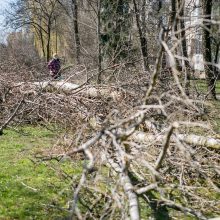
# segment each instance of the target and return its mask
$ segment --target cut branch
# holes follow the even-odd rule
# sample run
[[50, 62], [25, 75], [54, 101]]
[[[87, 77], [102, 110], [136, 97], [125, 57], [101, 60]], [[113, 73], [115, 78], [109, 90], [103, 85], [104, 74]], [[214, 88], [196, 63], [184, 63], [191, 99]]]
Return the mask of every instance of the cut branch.
[[[114, 100], [117, 100], [121, 98], [123, 94], [118, 91], [115, 90], [117, 89], [106, 87], [93, 87], [83, 86], [67, 82], [63, 81], [45, 81], [43, 82], [37, 82], [29, 83], [29, 85], [35, 89], [35, 90], [39, 89], [43, 91], [48, 90], [55, 90], [63, 92], [67, 94], [69, 94], [73, 92], [77, 93], [79, 92], [86, 96], [88, 96], [92, 98], [101, 97], [110, 97]], [[26, 87], [27, 83], [21, 82], [23, 83], [20, 83], [15, 85], [16, 87], [25, 85]]]
[[[212, 137], [198, 136], [200, 135], [190, 134], [176, 134], [176, 135], [179, 140], [191, 145], [205, 147], [216, 149], [220, 149], [220, 140]], [[151, 142], [152, 143], [156, 143], [161, 142], [164, 136], [162, 135], [155, 135], [137, 131], [133, 133], [133, 135], [129, 138], [134, 141], [143, 143], [147, 143]], [[172, 138], [171, 140], [173, 141]]]

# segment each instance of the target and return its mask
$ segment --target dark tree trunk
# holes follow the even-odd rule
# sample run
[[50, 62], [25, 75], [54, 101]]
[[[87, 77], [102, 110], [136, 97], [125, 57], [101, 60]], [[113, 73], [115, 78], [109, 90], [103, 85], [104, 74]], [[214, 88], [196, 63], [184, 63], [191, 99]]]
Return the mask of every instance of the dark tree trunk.
[[44, 42], [43, 33], [41, 29], [39, 29], [35, 28], [35, 32], [36, 32], [40, 40], [41, 46], [42, 51], [44, 59], [46, 56], [45, 47]]
[[[216, 65], [218, 64], [219, 56], [220, 43], [217, 43], [216, 48], [214, 61]], [[220, 78], [219, 73], [219, 68], [218, 67], [214, 67], [214, 74], [218, 80]]]
[[[178, 30], [179, 20], [177, 16], [177, 12], [179, 8], [180, 4], [179, 5], [180, 1], [172, 0], [171, 3], [171, 11], [172, 9], [171, 16], [172, 30], [173, 30], [175, 38], [176, 38], [175, 41], [178, 41], [179, 39], [179, 37], [177, 33]], [[177, 66], [178, 71], [182, 71], [182, 67], [178, 59], [175, 59], [176, 63], [176, 68]], [[180, 55], [180, 52], [178, 50], [178, 48], [181, 48], [179, 47], [178, 46], [175, 50], [175, 52], [178, 56], [178, 51], [179, 53]], [[178, 2], [178, 6], [177, 8], [177, 4]]]
[[186, 40], [185, 23], [184, 19], [185, 15], [184, 11], [185, 5], [185, 0], [181, 1], [182, 0], [177, 0], [179, 1], [180, 11], [179, 16], [180, 14], [180, 22], [181, 36], [182, 42], [181, 40], [182, 46], [182, 53], [184, 58], [187, 58], [184, 61], [184, 63], [186, 70], [185, 90], [186, 94], [189, 95], [190, 81], [190, 77], [192, 69], [188, 60], [187, 44]]
[[[210, 33], [211, 25], [209, 21], [204, 21], [203, 23], [206, 28], [204, 28], [203, 33], [203, 53], [205, 64], [205, 71], [207, 83], [208, 87], [209, 97], [213, 99], [216, 99], [215, 82], [216, 78], [214, 74], [213, 67], [213, 66], [209, 64], [212, 63], [211, 43], [211, 38]], [[211, 20], [212, 4], [212, 0], [204, 0], [202, 1], [203, 5], [203, 14], [206, 20]]]
[[79, 35], [78, 20], [78, 13], [77, 0], [72, 0], [72, 6], [73, 16], [74, 30], [75, 38], [76, 54], [76, 60], [77, 64], [80, 64], [80, 46], [81, 48]]
[[55, 52], [58, 53], [58, 38], [57, 27], [57, 23], [55, 18]]
[[149, 70], [148, 61], [148, 55], [147, 40], [145, 36], [145, 33], [143, 33], [141, 25], [141, 23], [139, 15], [139, 9], [138, 11], [136, 0], [133, 0], [135, 14], [136, 18], [136, 22], [139, 34], [140, 40], [141, 51], [142, 55], [143, 63], [143, 69], [145, 72]]
[[[176, 0], [172, 0], [171, 3], [171, 11], [172, 9], [171, 14], [171, 20], [173, 27], [173, 28], [176, 33], [177, 29], [177, 20], [176, 16], [177, 18], [176, 14], [177, 16], [176, 4]], [[177, 35], [174, 36], [179, 37]]]
[[[157, 9], [156, 11], [159, 15], [161, 8], [162, 10], [163, 4], [163, 0], [156, 0], [154, 4], [157, 4]], [[158, 25], [157, 25], [159, 29], [163, 26], [163, 16], [161, 16], [163, 15], [159, 16], [158, 23]]]
[[101, 9], [101, 0], [98, 0], [97, 11], [97, 17], [98, 21], [97, 22], [97, 29], [98, 45], [98, 68], [97, 83], [100, 84], [101, 82], [101, 69], [102, 71], [101, 64], [101, 59], [102, 61], [101, 54], [101, 13], [100, 15]]
[[51, 24], [49, 20], [48, 25], [48, 29], [47, 32], [48, 30], [47, 36], [47, 40], [46, 51], [47, 55], [46, 53], [47, 57], [46, 55], [47, 63], [50, 59], [50, 47], [51, 33]]

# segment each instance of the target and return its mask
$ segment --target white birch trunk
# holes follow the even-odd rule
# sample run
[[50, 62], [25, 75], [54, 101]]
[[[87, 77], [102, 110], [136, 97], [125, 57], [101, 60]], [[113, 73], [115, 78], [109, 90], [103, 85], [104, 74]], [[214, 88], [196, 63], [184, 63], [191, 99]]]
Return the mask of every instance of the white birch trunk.
[[124, 173], [123, 172], [121, 177], [122, 185], [126, 194], [128, 197], [129, 205], [129, 209], [130, 219], [133, 220], [139, 220], [140, 218], [139, 212], [138, 199], [137, 195], [134, 191], [133, 186], [131, 183], [130, 178]]
[[[220, 140], [212, 137], [198, 136], [200, 135], [190, 134], [176, 134], [177, 138], [182, 141], [188, 144], [198, 146], [206, 147], [216, 149], [220, 149]], [[150, 134], [143, 132], [136, 131], [138, 132], [134, 132], [130, 139], [137, 142], [144, 143], [155, 143], [162, 142], [164, 136], [162, 135], [158, 135]], [[172, 142], [172, 137], [171, 140]]]
[[23, 82], [18, 84], [15, 84], [15, 87], [23, 86], [28, 85], [32, 86], [35, 89], [50, 90], [54, 89], [59, 91], [59, 90], [65, 93], [67, 93], [69, 94], [73, 92], [79, 92], [84, 94], [85, 95], [93, 98], [98, 97], [110, 97], [115, 101], [120, 99], [122, 95], [120, 92], [116, 91], [115, 90], [114, 88], [104, 87], [100, 87], [82, 86], [75, 84], [63, 81], [45, 81], [43, 82], [39, 82], [27, 83]]

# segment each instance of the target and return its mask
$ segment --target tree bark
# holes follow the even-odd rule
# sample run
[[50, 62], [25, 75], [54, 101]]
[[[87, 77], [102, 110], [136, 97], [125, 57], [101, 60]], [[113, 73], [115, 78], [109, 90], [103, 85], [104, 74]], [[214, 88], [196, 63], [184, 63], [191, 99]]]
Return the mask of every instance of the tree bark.
[[76, 92], [83, 94], [82, 95], [94, 98], [97, 97], [103, 97], [107, 98], [109, 97], [116, 101], [120, 100], [122, 98], [123, 94], [122, 92], [118, 91], [114, 88], [108, 87], [104, 87], [86, 86], [82, 86], [75, 84], [63, 81], [46, 81], [42, 82], [36, 82], [26, 83], [22, 82], [14, 85], [16, 86], [16, 87], [29, 85], [33, 89], [29, 91], [32, 92], [36, 90], [49, 91], [58, 91], [62, 92], [66, 94], [71, 94], [71, 92], [77, 93]]
[[[203, 55], [205, 63], [204, 67], [205, 69], [206, 78], [208, 87], [209, 97], [212, 99], [216, 99], [215, 82], [216, 78], [214, 74], [213, 67], [213, 66], [209, 64], [212, 63], [211, 44], [211, 39], [210, 32], [211, 26], [210, 22], [204, 21], [203, 23], [206, 28], [204, 28], [203, 33]], [[202, 1], [203, 5], [203, 15], [206, 20], [211, 20], [212, 4], [212, 0], [204, 0]]]
[[47, 27], [48, 32], [47, 39], [46, 51], [47, 53], [46, 55], [47, 63], [50, 59], [50, 47], [51, 33], [51, 26], [50, 17], [48, 23], [48, 29]]
[[101, 69], [102, 71], [101, 64], [102, 66], [101, 59], [102, 61], [101, 52], [101, 16], [100, 18], [101, 14], [101, 0], [98, 0], [97, 11], [97, 30], [98, 46], [98, 68], [97, 83], [100, 84], [101, 82]]
[[77, 64], [80, 64], [80, 46], [81, 48], [79, 35], [78, 20], [78, 9], [77, 0], [72, 0], [72, 6], [73, 18], [74, 30], [75, 38], [76, 54], [76, 60]]
[[139, 13], [139, 11], [137, 5], [136, 0], [133, 0], [134, 8], [135, 13], [136, 21], [137, 26], [140, 39], [140, 43], [142, 56], [143, 62], [143, 68], [144, 72], [145, 72], [149, 70], [148, 61], [148, 55], [147, 40], [145, 36], [145, 32], [144, 34], [142, 30], [141, 23]]
[[[191, 134], [179, 134], [177, 135], [176, 135], [179, 140], [191, 145], [197, 146], [206, 147], [214, 149], [220, 149], [220, 139], [216, 139], [216, 138], [202, 136]], [[130, 138], [131, 140], [142, 143], [150, 143], [148, 142], [156, 143], [161, 142], [162, 139], [163, 141], [164, 136], [162, 135], [155, 135], [143, 132], [137, 131], [133, 133], [133, 134]], [[171, 142], [173, 141], [171, 137]]]
[[190, 73], [192, 70], [192, 69], [188, 60], [187, 44], [186, 40], [185, 23], [184, 16], [185, 18], [184, 8], [185, 10], [185, 0], [177, 0], [179, 1], [180, 11], [179, 15], [180, 17], [180, 23], [181, 35], [182, 53], [184, 58], [187, 58], [184, 60], [184, 64], [186, 69], [185, 89], [185, 91], [187, 95], [189, 95], [190, 81]]
[[[180, 1], [176, 0], [171, 0], [171, 8], [172, 12], [171, 13], [171, 17], [172, 31], [174, 32], [173, 37], [174, 35], [174, 43], [179, 40], [179, 37], [177, 33], [179, 24], [180, 23], [179, 20], [177, 12], [180, 6]], [[176, 58], [175, 57], [176, 67], [178, 71], [182, 71], [182, 67], [179, 60]], [[180, 55], [180, 51], [181, 52], [179, 48], [181, 47], [177, 47], [175, 50], [175, 52], [178, 56], [178, 51]]]
[[122, 185], [124, 189], [126, 196], [127, 194], [129, 205], [129, 209], [130, 219], [133, 220], [140, 220], [139, 207], [137, 194], [134, 192], [134, 188], [128, 175], [125, 171], [124, 173], [121, 174], [121, 179]]
[[[217, 42], [216, 48], [214, 62], [217, 66], [219, 58], [220, 41], [218, 44]], [[215, 75], [218, 80], [220, 76], [219, 75], [219, 68], [215, 66], [214, 69], [214, 75]]]

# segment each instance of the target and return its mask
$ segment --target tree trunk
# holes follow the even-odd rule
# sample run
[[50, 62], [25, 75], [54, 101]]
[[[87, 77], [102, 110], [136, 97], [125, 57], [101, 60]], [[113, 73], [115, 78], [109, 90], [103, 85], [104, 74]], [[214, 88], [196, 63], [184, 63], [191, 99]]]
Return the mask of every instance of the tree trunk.
[[37, 34], [37, 38], [39, 38], [41, 46], [40, 50], [41, 49], [42, 50], [43, 58], [47, 57], [46, 56], [45, 47], [44, 43], [44, 39], [42, 29], [37, 29], [39, 28], [34, 27], [35, 30], [35, 34]]
[[76, 60], [77, 64], [80, 64], [80, 46], [81, 48], [79, 35], [78, 22], [78, 13], [77, 0], [72, 0], [72, 8], [73, 16], [74, 30], [75, 38], [76, 54]]
[[[184, 142], [190, 145], [205, 147], [213, 149], [220, 149], [220, 139], [215, 138], [211, 137], [201, 136], [193, 134], [176, 134], [176, 136], [179, 140]], [[149, 143], [151, 142], [155, 144], [162, 143], [163, 138], [164, 140], [164, 135], [156, 135], [143, 132], [139, 131], [135, 131], [129, 139], [140, 143]], [[174, 143], [175, 141], [175, 139], [171, 138], [171, 142]]]
[[[219, 56], [220, 43], [217, 43], [216, 48], [214, 62], [216, 65], [218, 64]], [[218, 80], [220, 76], [219, 75], [219, 68], [215, 66], [214, 69], [214, 75], [215, 75]]]
[[33, 90], [29, 90], [31, 92], [35, 91], [35, 89], [40, 89], [43, 91], [58, 91], [66, 94], [70, 94], [77, 91], [85, 96], [92, 97], [92, 98], [99, 97], [111, 98], [115, 101], [119, 100], [123, 98], [123, 92], [117, 91], [117, 89], [110, 87], [103, 87], [97, 86], [99, 87], [91, 86], [83, 86], [63, 81], [45, 81], [41, 82], [36, 82], [26, 83], [22, 82], [14, 85], [17, 86], [22, 86], [22, 87], [27, 85], [32, 87]]
[[126, 172], [125, 172], [121, 174], [121, 182], [123, 189], [124, 187], [125, 194], [126, 194], [128, 198], [129, 208], [130, 219], [133, 220], [140, 220], [140, 218], [139, 207], [137, 194], [133, 191], [134, 188], [132, 184], [131, 180]]
[[47, 42], [46, 49], [47, 53], [46, 55], [47, 63], [50, 59], [50, 47], [51, 33], [51, 24], [49, 20], [48, 25], [48, 29]]
[[[171, 14], [171, 18], [172, 30], [174, 32], [173, 36], [174, 34], [174, 43], [179, 40], [179, 37], [177, 33], [178, 29], [179, 20], [177, 16], [177, 9], [179, 9], [180, 5], [178, 0], [177, 1], [175, 0], [171, 0], [171, 10], [172, 10]], [[182, 71], [182, 67], [179, 60], [176, 58], [175, 57], [176, 66], [178, 71]], [[180, 55], [180, 49], [177, 49], [181, 47], [179, 47], [178, 46], [175, 50], [175, 52], [178, 56], [178, 51]], [[177, 8], [177, 4], [178, 2], [178, 6]]]
[[97, 15], [97, 30], [98, 46], [98, 68], [97, 83], [100, 84], [101, 82], [101, 69], [102, 71], [101, 64], [101, 59], [102, 61], [101, 52], [101, 19], [100, 15], [101, 17], [100, 11], [101, 13], [101, 0], [98, 0]]
[[189, 95], [190, 81], [190, 73], [192, 70], [192, 69], [188, 60], [187, 44], [186, 40], [185, 23], [184, 17], [185, 17], [184, 9], [185, 7], [185, 0], [177, 0], [179, 1], [180, 11], [179, 16], [180, 14], [180, 25], [181, 33], [182, 53], [184, 58], [187, 58], [184, 61], [184, 63], [186, 71], [185, 87], [185, 91], [187, 95]]
[[42, 48], [43, 57], [45, 58], [46, 56], [45, 51], [44, 40], [42, 30], [39, 30], [40, 35], [40, 39]]
[[55, 18], [55, 53], [58, 53], [58, 39], [57, 26], [57, 22]]
[[139, 9], [138, 11], [136, 0], [133, 0], [135, 14], [136, 18], [136, 22], [139, 34], [140, 40], [141, 51], [142, 55], [143, 63], [143, 68], [144, 72], [148, 71], [149, 70], [148, 61], [148, 57], [147, 40], [145, 36], [145, 33], [143, 33], [141, 25], [141, 23], [139, 15]]
[[[203, 23], [206, 28], [204, 28], [203, 33], [203, 54], [205, 65], [204, 65], [207, 83], [208, 87], [209, 97], [213, 99], [216, 99], [215, 82], [216, 78], [214, 74], [213, 67], [213, 66], [209, 64], [212, 63], [211, 44], [211, 39], [210, 32], [211, 26], [210, 22], [204, 21]], [[212, 2], [212, 0], [204, 0], [202, 1], [203, 5], [203, 15], [206, 20], [211, 20]]]

